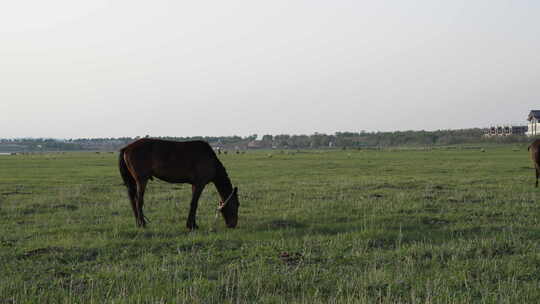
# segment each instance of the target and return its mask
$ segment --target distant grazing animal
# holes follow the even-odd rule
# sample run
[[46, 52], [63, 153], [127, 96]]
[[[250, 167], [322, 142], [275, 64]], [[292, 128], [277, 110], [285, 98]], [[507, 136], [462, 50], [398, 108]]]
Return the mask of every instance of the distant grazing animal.
[[218, 208], [224, 218], [226, 225], [230, 228], [237, 227], [239, 204], [237, 190], [232, 185], [225, 168], [208, 143], [201, 141], [180, 142], [147, 138], [142, 138], [120, 149], [119, 158], [119, 169], [123, 180], [128, 190], [128, 194], [136, 221], [137, 226], [146, 227], [146, 218], [143, 213], [144, 195], [147, 182], [154, 177], [172, 183], [188, 183], [192, 185], [192, 196], [189, 213], [186, 225], [189, 230], [198, 228], [196, 221], [196, 212], [199, 198], [205, 186], [210, 182], [214, 184], [221, 198]]
[[535, 186], [538, 187], [538, 180], [540, 173], [540, 139], [536, 139], [528, 148], [529, 152], [534, 165], [535, 166], [536, 180]]

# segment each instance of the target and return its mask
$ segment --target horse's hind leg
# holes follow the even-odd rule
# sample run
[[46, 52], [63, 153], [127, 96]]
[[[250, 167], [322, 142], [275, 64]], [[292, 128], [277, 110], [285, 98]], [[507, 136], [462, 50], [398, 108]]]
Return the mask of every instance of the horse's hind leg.
[[145, 217], [143, 212], [144, 198], [145, 189], [148, 181], [146, 178], [139, 181], [137, 181], [137, 185], [136, 206], [136, 221], [138, 226], [143, 228], [146, 226], [146, 222]]
[[539, 174], [539, 169], [537, 168], [535, 168], [536, 176], [536, 180], [535, 187], [538, 187], [538, 181], [540, 173]]
[[137, 197], [137, 188], [135, 184], [131, 185], [129, 185], [127, 190], [131, 205], [132, 209], [136, 222], [137, 223], [138, 223], [138, 219], [137, 202], [136, 203]]
[[193, 230], [193, 229], [197, 229], [198, 227], [196, 223], [196, 213], [198, 205], [198, 201], [203, 190], [205, 186], [206, 185], [192, 185], [192, 199], [190, 205], [190, 209], [186, 225], [188, 229]]

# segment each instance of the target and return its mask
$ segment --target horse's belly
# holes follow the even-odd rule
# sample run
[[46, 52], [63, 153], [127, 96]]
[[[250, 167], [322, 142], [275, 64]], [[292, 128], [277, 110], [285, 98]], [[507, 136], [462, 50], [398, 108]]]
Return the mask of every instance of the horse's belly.
[[192, 180], [188, 177], [182, 176], [173, 176], [162, 174], [153, 174], [153, 176], [161, 180], [171, 183], [190, 183], [191, 181]]

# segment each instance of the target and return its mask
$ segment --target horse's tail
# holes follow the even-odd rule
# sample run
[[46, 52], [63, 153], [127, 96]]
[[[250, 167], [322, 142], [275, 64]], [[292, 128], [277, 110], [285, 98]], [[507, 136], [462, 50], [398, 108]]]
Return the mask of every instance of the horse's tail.
[[138, 207], [137, 198], [137, 183], [135, 179], [130, 172], [128, 168], [124, 157], [125, 153], [125, 149], [121, 149], [119, 153], [119, 168], [120, 174], [124, 182], [124, 184], [127, 188], [128, 197], [129, 197], [134, 215], [136, 220], [137, 225], [141, 225], [140, 224], [142, 220], [142, 225], [144, 228], [145, 220], [149, 221], [142, 213], [142, 209]]
[[129, 192], [136, 191], [136, 182], [132, 175], [130, 173], [124, 158], [124, 151], [122, 148], [119, 153], [119, 171], [125, 186], [127, 187]]

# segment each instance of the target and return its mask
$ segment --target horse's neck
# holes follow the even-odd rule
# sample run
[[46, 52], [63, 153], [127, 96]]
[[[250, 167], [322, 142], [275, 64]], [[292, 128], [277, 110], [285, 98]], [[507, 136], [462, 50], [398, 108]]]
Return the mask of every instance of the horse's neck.
[[221, 176], [215, 180], [214, 179], [214, 184], [222, 199], [224, 202], [229, 196], [233, 190], [232, 185], [229, 178], [225, 175], [226, 176]]
[[232, 192], [233, 190], [232, 185], [225, 168], [218, 158], [216, 158], [215, 166], [216, 172], [213, 182], [223, 201], [225, 201]]

